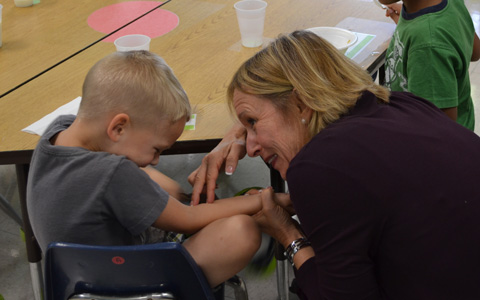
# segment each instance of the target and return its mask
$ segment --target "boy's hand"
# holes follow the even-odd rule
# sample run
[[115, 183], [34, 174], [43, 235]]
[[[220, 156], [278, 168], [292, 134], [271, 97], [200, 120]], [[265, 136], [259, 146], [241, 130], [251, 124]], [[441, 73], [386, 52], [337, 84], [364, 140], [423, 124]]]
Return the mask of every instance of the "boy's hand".
[[278, 198], [279, 194], [274, 194], [273, 190], [270, 186], [269, 188], [263, 189], [261, 193], [262, 210], [257, 213], [253, 217], [263, 232], [271, 236], [275, 239], [282, 243], [284, 240], [288, 240], [291, 232], [297, 232], [297, 226], [296, 221], [291, 218], [290, 213], [275, 201], [276, 199], [283, 204], [287, 204], [286, 198], [282, 199]]
[[219, 144], [208, 154], [203, 158], [202, 163], [197, 169], [188, 176], [188, 181], [193, 187], [191, 205], [198, 205], [200, 198], [200, 194], [205, 193], [207, 194], [207, 203], [213, 203], [215, 196], [216, 181], [218, 177], [220, 168], [225, 165], [225, 171], [227, 175], [231, 175], [235, 170], [239, 160], [244, 157], [246, 153], [245, 144], [245, 140], [246, 132], [244, 128], [241, 124], [236, 124], [225, 136]]
[[395, 3], [386, 5], [387, 7], [386, 12], [386, 16], [389, 17], [397, 24], [399, 19], [403, 4], [401, 3]]
[[[275, 203], [284, 209], [291, 215], [295, 215], [295, 211], [292, 203], [290, 199], [290, 195], [286, 193], [274, 193], [273, 195], [273, 199]], [[251, 189], [244, 194], [246, 195], [252, 195], [262, 193], [263, 189]], [[271, 189], [270, 187], [267, 189]]]

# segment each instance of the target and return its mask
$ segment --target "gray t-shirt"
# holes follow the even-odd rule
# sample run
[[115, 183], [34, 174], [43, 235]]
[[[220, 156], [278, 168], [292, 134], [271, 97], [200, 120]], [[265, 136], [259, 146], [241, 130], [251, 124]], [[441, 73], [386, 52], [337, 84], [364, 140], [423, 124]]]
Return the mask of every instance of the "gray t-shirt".
[[83, 148], [75, 147], [53, 146], [49, 141], [55, 134], [68, 128], [74, 120], [75, 115], [59, 116], [48, 128], [36, 147], [32, 158], [27, 188], [27, 206], [31, 224], [42, 251], [45, 251], [50, 242], [66, 242], [97, 245], [124, 245], [139, 244], [143, 242], [142, 233], [148, 229], [161, 214], [167, 203], [169, 195], [134, 163], [125, 157], [103, 152], [94, 152]]

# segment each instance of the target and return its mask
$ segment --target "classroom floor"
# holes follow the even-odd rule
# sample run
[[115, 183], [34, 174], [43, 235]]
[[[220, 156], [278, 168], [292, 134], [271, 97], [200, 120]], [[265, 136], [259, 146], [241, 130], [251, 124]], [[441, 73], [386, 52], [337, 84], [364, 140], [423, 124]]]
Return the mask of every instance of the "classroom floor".
[[[6, 300], [33, 300], [33, 294], [31, 283], [29, 266], [27, 262], [25, 246], [21, 239], [18, 226], [0, 210], [0, 294]], [[221, 175], [217, 194], [220, 198], [229, 196], [246, 187], [255, 186], [269, 186], [269, 171], [260, 159], [245, 158], [233, 176]], [[192, 154], [190, 155], [175, 155], [162, 157], [158, 166], [161, 171], [178, 181], [187, 192], [192, 191], [186, 179], [189, 174], [200, 164], [203, 154]], [[243, 270], [240, 274], [246, 283], [250, 299], [273, 300], [278, 299], [276, 277], [275, 272], [265, 276], [253, 275]], [[9, 200], [16, 211], [20, 212], [14, 165], [0, 166], [0, 193]], [[480, 62], [471, 63], [470, 72], [471, 76], [472, 94], [475, 104], [475, 110], [477, 122], [475, 132], [480, 135]], [[226, 299], [234, 299], [232, 288], [226, 287]], [[298, 299], [295, 295], [289, 294], [292, 300]], [[290, 278], [294, 277], [289, 269]]]

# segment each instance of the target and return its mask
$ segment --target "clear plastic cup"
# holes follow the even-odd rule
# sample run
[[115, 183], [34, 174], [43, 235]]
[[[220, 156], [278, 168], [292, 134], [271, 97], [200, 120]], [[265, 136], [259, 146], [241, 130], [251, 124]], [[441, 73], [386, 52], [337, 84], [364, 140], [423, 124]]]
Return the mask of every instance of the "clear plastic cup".
[[265, 15], [267, 4], [265, 1], [257, 0], [245, 0], [235, 3], [234, 6], [236, 12], [243, 46], [252, 48], [261, 46], [263, 43], [263, 35]]
[[137, 50], [149, 50], [149, 47], [151, 39], [150, 37], [145, 35], [139, 34], [133, 34], [131, 35], [126, 35], [118, 38], [114, 41], [117, 51], [121, 52]]

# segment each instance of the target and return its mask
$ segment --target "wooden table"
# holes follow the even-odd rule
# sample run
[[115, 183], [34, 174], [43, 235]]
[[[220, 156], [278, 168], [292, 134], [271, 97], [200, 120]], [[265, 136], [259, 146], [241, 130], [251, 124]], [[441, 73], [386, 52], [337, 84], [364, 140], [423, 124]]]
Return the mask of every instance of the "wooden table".
[[[88, 16], [93, 12], [103, 7], [117, 3], [126, 2], [126, 0], [104, 0], [100, 1], [90, 0], [81, 2], [64, 0], [47, 0], [33, 6], [23, 8], [15, 6], [13, 0], [3, 2], [3, 44], [0, 50], [0, 96], [78, 51], [100, 39], [107, 34], [93, 30], [87, 23]], [[139, 17], [148, 10], [138, 12]]]
[[[172, 151], [189, 152], [196, 149], [185, 149], [181, 144], [189, 144], [197, 146], [210, 140], [217, 140], [221, 138], [232, 122], [225, 104], [225, 91], [231, 77], [240, 64], [257, 52], [260, 48], [245, 48], [241, 46], [239, 32], [232, 0], [214, 0], [208, 1], [186, 0], [178, 1], [174, 0], [163, 7], [177, 14], [181, 20], [179, 26], [166, 35], [152, 39], [150, 50], [162, 56], [172, 68], [187, 92], [197, 115], [197, 131], [185, 131]], [[101, 42], [6, 96], [0, 99], [0, 163], [28, 163], [33, 149], [40, 137], [20, 131], [25, 127], [69, 101], [81, 95], [81, 85], [88, 70], [97, 61], [115, 50], [112, 43]], [[372, 3], [353, 0], [347, 1], [301, 0], [276, 0], [269, 3], [267, 10], [265, 32], [266, 41], [273, 39], [281, 33], [287, 33], [294, 30], [318, 26], [333, 26], [338, 25], [354, 31], [376, 34], [376, 38], [356, 60], [362, 66], [373, 71], [381, 65], [382, 57], [395, 26], [385, 18], [382, 11]], [[330, 13], [337, 6], [342, 13]], [[7, 77], [2, 67], [0, 76]]]
[[[187, 92], [197, 117], [196, 131], [185, 131], [169, 153], [197, 153], [210, 151], [223, 136], [233, 122], [225, 103], [226, 88], [233, 74], [241, 64], [260, 49], [242, 48], [234, 7], [235, 0], [173, 0], [161, 8], [178, 14], [180, 21], [179, 26], [165, 35], [152, 39], [150, 50], [162, 56], [172, 68]], [[26, 133], [21, 130], [62, 105], [81, 95], [81, 87], [86, 73], [94, 63], [115, 50], [112, 43], [100, 42], [17, 89], [0, 99], [0, 164], [16, 164], [22, 211], [26, 229], [30, 227], [25, 205], [26, 177], [31, 156], [39, 137]], [[35, 19], [44, 16], [52, 16], [52, 9], [48, 9], [49, 1], [44, 1], [37, 7], [17, 11], [7, 5], [4, 14], [4, 48], [0, 48], [0, 91], [18, 84], [55, 63], [67, 53], [73, 53], [102, 35], [86, 28], [86, 18], [93, 8], [85, 8], [76, 1], [63, 0], [56, 2], [52, 0], [57, 11], [77, 11], [80, 16], [72, 16], [71, 22], [63, 16], [52, 17], [51, 23], [46, 20], [42, 26], [35, 27]], [[355, 31], [377, 35], [374, 41], [354, 60], [372, 73], [383, 64], [384, 54], [395, 26], [392, 21], [384, 17], [384, 12], [371, 2], [352, 0], [275, 0], [268, 3], [264, 34], [266, 43], [282, 33], [319, 26], [339, 26]], [[15, 40], [9, 33], [7, 20], [10, 14], [28, 19], [32, 25], [17, 23], [22, 28], [32, 28], [36, 33]], [[61, 54], [51, 54], [52, 42], [41, 42], [48, 37], [53, 37], [50, 32], [57, 30], [70, 37], [77, 31], [76, 38], [66, 44], [59, 45]], [[34, 242], [31, 230], [27, 234], [27, 250], [30, 262], [40, 261], [38, 245]], [[13, 46], [23, 53], [16, 56], [26, 58], [20, 71], [9, 72], [13, 65], [8, 52]], [[27, 37], [34, 35], [37, 49], [22, 49], [21, 45], [30, 43]], [[92, 1], [99, 6], [121, 1]], [[39, 9], [32, 15], [28, 15], [28, 9]]]

